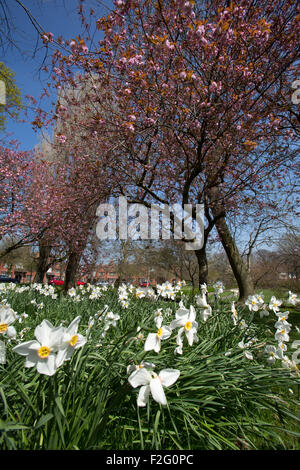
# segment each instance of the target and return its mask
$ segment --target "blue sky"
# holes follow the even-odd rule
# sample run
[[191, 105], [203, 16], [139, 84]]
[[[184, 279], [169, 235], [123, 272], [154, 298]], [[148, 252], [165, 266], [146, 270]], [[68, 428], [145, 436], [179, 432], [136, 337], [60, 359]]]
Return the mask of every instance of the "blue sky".
[[[0, 50], [0, 60], [14, 71], [17, 85], [21, 91], [23, 102], [26, 105], [31, 105], [24, 96], [31, 95], [37, 99], [41, 93], [48, 75], [39, 72], [45, 54], [42, 45], [42, 41], [37, 42], [38, 35], [24, 11], [14, 0], [8, 0], [11, 23], [14, 29], [12, 33], [18, 48], [6, 48], [4, 52]], [[23, 0], [23, 3], [46, 32], [52, 32], [55, 37], [62, 35], [64, 39], [71, 39], [82, 32], [79, 16], [77, 12], [77, 0]], [[10, 137], [19, 141], [21, 149], [26, 150], [32, 149], [39, 140], [39, 136], [32, 128], [30, 123], [34, 118], [34, 112], [29, 112], [26, 123], [18, 123], [9, 118], [5, 131], [11, 133]], [[103, 2], [99, 2], [97, 10], [100, 16], [109, 13], [109, 7], [112, 7], [112, 0], [103, 0]], [[84, 3], [91, 7], [95, 7], [96, 0], [89, 0]], [[43, 100], [43, 109], [49, 109], [49, 101], [48, 105]], [[55, 100], [55, 94], [51, 98]]]

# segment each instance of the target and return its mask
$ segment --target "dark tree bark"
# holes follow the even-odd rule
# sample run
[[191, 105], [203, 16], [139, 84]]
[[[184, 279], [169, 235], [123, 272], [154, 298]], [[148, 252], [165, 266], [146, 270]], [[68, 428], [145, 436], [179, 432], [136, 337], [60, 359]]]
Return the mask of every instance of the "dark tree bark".
[[246, 300], [246, 298], [254, 292], [254, 285], [247, 267], [243, 261], [238, 250], [235, 242], [229, 231], [225, 218], [221, 218], [216, 223], [216, 227], [221, 240], [221, 242], [226, 253], [234, 275], [238, 285], [239, 289], [239, 302]]
[[204, 244], [204, 245], [201, 249], [197, 250], [195, 250], [195, 254], [198, 262], [199, 274], [199, 287], [200, 289], [200, 285], [208, 282], [208, 265], [206, 251], [206, 244]]
[[82, 251], [71, 251], [69, 254], [65, 273], [64, 288], [64, 292], [66, 293], [70, 288], [75, 287], [76, 279], [80, 261], [81, 257]]
[[34, 281], [37, 283], [43, 283], [45, 275], [48, 269], [49, 265], [49, 257], [51, 249], [51, 247], [43, 244], [41, 241], [39, 244], [39, 257], [37, 263], [37, 269]]
[[253, 282], [245, 264], [240, 254], [235, 241], [231, 234], [226, 221], [226, 210], [224, 201], [217, 186], [210, 191], [210, 207], [215, 221], [215, 225], [223, 247], [228, 258], [231, 267], [239, 288], [239, 302], [243, 301], [254, 292], [254, 287]]

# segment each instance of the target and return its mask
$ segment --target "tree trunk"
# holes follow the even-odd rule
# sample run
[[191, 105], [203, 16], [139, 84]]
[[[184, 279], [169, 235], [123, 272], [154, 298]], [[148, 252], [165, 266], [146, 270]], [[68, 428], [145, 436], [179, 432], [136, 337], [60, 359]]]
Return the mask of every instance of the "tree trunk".
[[253, 282], [245, 264], [239, 252], [234, 239], [231, 235], [230, 231], [226, 222], [226, 211], [225, 202], [221, 192], [217, 186], [214, 187], [209, 190], [209, 205], [215, 220], [215, 225], [222, 244], [228, 258], [231, 267], [239, 288], [239, 302], [243, 302], [249, 295], [253, 294], [254, 290]]
[[197, 258], [198, 263], [199, 275], [199, 290], [201, 284], [207, 284], [208, 278], [208, 265], [206, 253], [206, 245], [204, 245], [201, 249], [197, 250], [195, 250], [195, 254]]
[[238, 285], [239, 291], [239, 302], [244, 301], [249, 295], [253, 294], [254, 290], [253, 282], [246, 266], [241, 257], [237, 247], [235, 241], [231, 235], [224, 216], [216, 221], [216, 227], [224, 249], [227, 255], [229, 262]]
[[81, 256], [81, 252], [77, 252], [71, 251], [69, 254], [65, 273], [64, 288], [64, 292], [66, 293], [70, 288], [75, 287], [77, 273]]
[[89, 226], [84, 228], [79, 226], [77, 232], [81, 234], [79, 242], [73, 246], [77, 248], [69, 247], [69, 254], [65, 272], [64, 289], [65, 294], [71, 288], [76, 286], [76, 280], [80, 262], [82, 255], [87, 245], [89, 234], [95, 225], [96, 221], [94, 214], [96, 214], [96, 209], [97, 205], [93, 203], [87, 210], [85, 214], [85, 221], [89, 220], [90, 222]]
[[44, 245], [40, 243], [39, 246], [39, 255], [36, 274], [35, 277], [34, 282], [39, 283], [43, 283], [44, 279], [44, 277], [48, 269], [48, 262], [51, 249], [51, 247], [49, 246]]

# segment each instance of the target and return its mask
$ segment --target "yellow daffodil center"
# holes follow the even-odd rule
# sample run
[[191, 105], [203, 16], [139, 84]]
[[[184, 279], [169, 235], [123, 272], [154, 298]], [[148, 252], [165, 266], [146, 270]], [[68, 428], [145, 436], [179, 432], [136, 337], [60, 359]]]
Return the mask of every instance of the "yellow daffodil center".
[[192, 327], [192, 323], [189, 321], [187, 321], [184, 327], [188, 332]]
[[281, 320], [284, 321], [287, 319], [284, 317], [282, 317]]
[[281, 331], [281, 334], [284, 334], [285, 332], [285, 330], [283, 328]]
[[157, 332], [157, 335], [160, 339], [161, 337], [163, 333], [163, 332], [162, 328], [159, 328]]
[[3, 323], [1, 324], [0, 325], [0, 333], [5, 333], [7, 331], [8, 325], [9, 324]]
[[43, 359], [48, 357], [50, 354], [50, 348], [46, 346], [43, 346], [38, 349], [38, 353], [39, 357]]
[[251, 303], [253, 304], [251, 305], [255, 305], [255, 303], [256, 303], [253, 299]]
[[73, 347], [77, 344], [78, 339], [78, 335], [73, 335], [70, 341], [69, 340], [69, 344]]

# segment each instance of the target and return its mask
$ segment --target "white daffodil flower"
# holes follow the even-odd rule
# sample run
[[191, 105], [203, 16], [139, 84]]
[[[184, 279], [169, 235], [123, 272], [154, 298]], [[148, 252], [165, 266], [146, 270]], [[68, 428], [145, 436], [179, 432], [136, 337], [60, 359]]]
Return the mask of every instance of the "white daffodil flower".
[[89, 299], [92, 300], [93, 300], [98, 298], [98, 294], [95, 292], [93, 292], [89, 295]]
[[161, 371], [158, 375], [152, 371], [149, 371], [144, 367], [137, 371], [138, 372], [133, 372], [128, 379], [130, 385], [134, 388], [141, 387], [138, 395], [137, 402], [138, 407], [144, 407], [147, 403], [151, 394], [154, 400], [162, 405], [166, 405], [167, 402], [163, 387], [168, 387], [174, 384], [177, 380], [180, 374], [180, 371], [175, 369], [165, 369]]
[[200, 318], [205, 322], [206, 322], [210, 315], [211, 317], [212, 313], [212, 309], [210, 305], [208, 305], [207, 308], [203, 309], [200, 310]]
[[171, 283], [167, 282], [166, 282], [161, 285], [157, 285], [157, 293], [164, 298], [169, 298], [173, 300], [175, 299], [175, 294], [176, 294]]
[[18, 345], [13, 348], [13, 351], [23, 356], [26, 356], [25, 367], [30, 368], [36, 366], [39, 373], [51, 376], [55, 373], [57, 368], [56, 363], [56, 354], [59, 348], [64, 331], [64, 327], [55, 327], [47, 320], [43, 320], [41, 324], [36, 327], [34, 333], [36, 340], [27, 341]]
[[239, 294], [239, 289], [230, 289], [230, 291], [233, 295], [237, 297]]
[[180, 352], [180, 346], [182, 346], [182, 342], [181, 338], [184, 333], [189, 345], [192, 346], [194, 341], [197, 342], [198, 338], [197, 334], [198, 324], [195, 320], [196, 318], [196, 312], [193, 306], [190, 306], [190, 309], [180, 308], [176, 313], [176, 319], [171, 322], [170, 327], [172, 329], [179, 328], [177, 338], [177, 343], [179, 347]]
[[58, 367], [65, 361], [70, 360], [71, 357], [75, 349], [77, 349], [81, 347], [85, 344], [87, 340], [85, 337], [78, 333], [78, 327], [80, 320], [80, 316], [76, 317], [64, 331], [62, 335], [61, 340], [57, 354], [56, 359], [56, 367]]
[[286, 356], [284, 356], [282, 361], [282, 365], [283, 367], [297, 372], [298, 375], [300, 375], [299, 369], [297, 364], [294, 361], [290, 359]]
[[154, 321], [156, 325], [157, 328], [160, 328], [162, 324], [163, 320], [163, 318], [162, 309], [160, 308], [154, 312]]
[[269, 304], [269, 308], [271, 311], [272, 309], [274, 313], [279, 312], [279, 308], [282, 303], [282, 301], [275, 298], [277, 297], [273, 296], [272, 296]]
[[106, 304], [103, 309], [98, 311], [94, 314], [94, 318], [97, 319], [98, 319], [102, 317], [104, 317], [107, 312], [109, 308], [110, 307]]
[[112, 313], [114, 312], [107, 312], [105, 316], [104, 317], [105, 326], [104, 327], [104, 331], [107, 331], [110, 327], [111, 326], [115, 327], [117, 323], [116, 323], [120, 318], [121, 317], [117, 314]]
[[278, 350], [279, 348], [282, 352], [282, 353], [287, 351], [287, 345], [283, 342], [279, 342], [278, 345]]
[[154, 290], [152, 288], [148, 288], [147, 292], [146, 293], [147, 298], [149, 298], [153, 300], [156, 300], [156, 296], [157, 297]]
[[276, 348], [276, 347], [271, 345], [267, 345], [264, 352], [268, 356], [267, 361], [269, 363], [273, 364], [276, 360], [277, 359], [283, 359], [283, 352], [280, 348]]
[[257, 295], [256, 296], [257, 300], [261, 307], [263, 306], [265, 302], [264, 301], [263, 294], [261, 293]]
[[86, 330], [86, 334], [88, 337], [90, 333], [93, 326], [94, 326], [95, 320], [92, 316], [90, 316], [88, 322], [88, 328]]
[[236, 326], [238, 323], [238, 313], [235, 306], [235, 302], [233, 301], [231, 306], [231, 310], [232, 314], [231, 316], [233, 320], [234, 325]]
[[175, 300], [176, 296], [176, 292], [174, 291], [170, 292], [169, 292], [167, 296], [167, 298], [172, 299], [170, 300]]
[[141, 332], [141, 328], [142, 327], [138, 326], [137, 331], [137, 335], [135, 337], [131, 337], [128, 341], [128, 342], [131, 341], [136, 341], [138, 342], [143, 340], [144, 338], [143, 332], [142, 334]]
[[127, 292], [127, 288], [126, 284], [123, 283], [120, 287], [119, 285], [118, 292], [121, 293], [125, 293]]
[[253, 356], [251, 352], [247, 349], [249, 347], [249, 343], [245, 343], [242, 341], [238, 343], [238, 345], [243, 351], [244, 357], [245, 357], [249, 360], [253, 360]]
[[202, 293], [202, 295], [198, 295], [196, 298], [196, 302], [199, 307], [202, 308], [207, 308], [208, 305], [206, 295], [205, 293]]
[[[0, 308], [3, 307], [5, 307], [10, 308], [10, 304], [7, 301], [7, 299], [3, 299], [1, 300], [0, 301]], [[5, 285], [4, 284], [0, 284], [0, 287], [1, 288], [1, 286]], [[0, 294], [1, 293], [1, 289], [0, 290]]]
[[27, 312], [23, 312], [19, 317], [18, 319], [19, 323], [22, 323], [23, 319], [24, 319], [28, 318], [28, 314], [25, 313]]
[[276, 316], [278, 317], [278, 321], [287, 322], [288, 317], [289, 315], [289, 311], [285, 311], [287, 312], [275, 312]]
[[154, 350], [158, 354], [161, 348], [161, 341], [167, 339], [171, 336], [172, 332], [171, 328], [166, 326], [162, 326], [158, 328], [157, 333], [149, 333], [145, 342], [144, 349], [146, 351]]
[[13, 340], [16, 336], [16, 331], [14, 327], [10, 325], [17, 319], [17, 315], [15, 311], [9, 307], [1, 306], [0, 309], [0, 336], [6, 334], [9, 338], [13, 338]]
[[242, 319], [239, 324], [240, 329], [241, 329], [243, 330], [248, 328], [248, 324], [246, 323], [244, 319]]
[[0, 364], [6, 364], [6, 349], [5, 342], [0, 340]]
[[136, 289], [136, 298], [144, 298], [145, 296], [145, 291], [144, 291], [141, 289]]
[[275, 323], [275, 327], [277, 330], [282, 328], [280, 327], [285, 327], [285, 326], [289, 327], [293, 326], [291, 324], [287, 322], [285, 318], [287, 317], [285, 316], [281, 317], [280, 317], [278, 321]]
[[182, 355], [183, 353], [183, 343], [182, 336], [178, 334], [177, 337], [176, 341], [177, 347], [175, 349], [174, 353], [177, 354]]
[[205, 283], [204, 283], [200, 285], [200, 290], [202, 295], [205, 294], [209, 293], [208, 292], [207, 288], [207, 284]]
[[71, 297], [75, 297], [76, 295], [76, 289], [73, 287], [68, 290], [68, 295]]
[[275, 334], [275, 339], [279, 342], [287, 342], [289, 341], [289, 337], [288, 333], [290, 332], [290, 326], [281, 326], [280, 329], [277, 330]]
[[297, 294], [295, 294], [290, 291], [289, 292], [288, 304], [289, 303], [292, 305], [296, 305], [300, 301], [297, 297]]
[[268, 308], [266, 304], [263, 304], [261, 308], [262, 308], [259, 312], [260, 318], [263, 318], [265, 316], [269, 316], [269, 311], [266, 309]]
[[119, 294], [119, 300], [120, 302], [125, 301], [129, 300], [128, 299], [128, 293], [125, 291], [120, 291]]
[[128, 308], [129, 306], [129, 302], [126, 300], [121, 300], [121, 303], [120, 301], [122, 308]]
[[173, 315], [173, 313], [172, 309], [168, 307], [169, 308], [166, 308], [165, 312], [165, 316], [167, 317], [171, 317], [169, 316]]
[[139, 371], [140, 369], [144, 367], [147, 369], [153, 369], [156, 367], [153, 363], [145, 361], [143, 361], [139, 364], [134, 364], [127, 366], [127, 374], [129, 374], [134, 375], [131, 373]]
[[224, 286], [222, 282], [221, 281], [217, 281], [214, 285], [215, 286], [213, 286], [217, 294], [218, 295], [224, 292]]
[[23, 339], [23, 336], [31, 329], [28, 327], [26, 327], [22, 329], [19, 333], [19, 338], [22, 339]]
[[256, 295], [250, 295], [245, 302], [245, 305], [247, 305], [250, 311], [257, 311], [260, 309], [261, 305]]
[[207, 321], [208, 317], [212, 314], [212, 310], [211, 306], [207, 303], [207, 299], [205, 294], [203, 292], [201, 296], [200, 295], [196, 297], [196, 302], [197, 304], [200, 308], [200, 316], [203, 321]]

